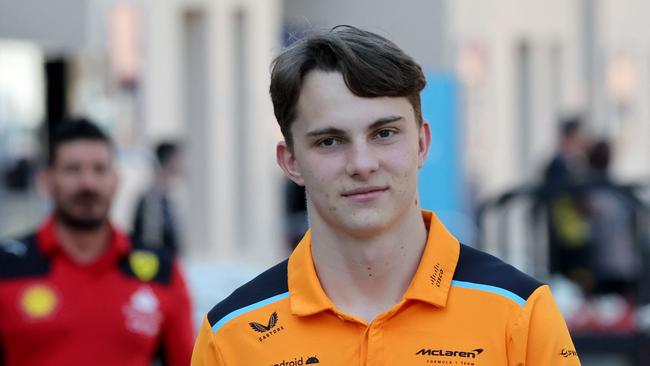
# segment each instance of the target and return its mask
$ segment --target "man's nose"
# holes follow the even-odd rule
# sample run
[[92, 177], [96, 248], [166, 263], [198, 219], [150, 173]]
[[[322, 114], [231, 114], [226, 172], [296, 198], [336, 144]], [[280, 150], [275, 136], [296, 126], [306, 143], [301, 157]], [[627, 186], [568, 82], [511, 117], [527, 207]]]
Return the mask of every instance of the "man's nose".
[[358, 142], [352, 144], [351, 148], [349, 149], [346, 167], [346, 173], [352, 177], [361, 180], [366, 180], [379, 168], [379, 160], [376, 153], [368, 143], [364, 142]]
[[84, 187], [89, 188], [93, 188], [97, 187], [101, 179], [101, 175], [96, 172], [92, 169], [82, 169], [81, 178], [81, 183]]

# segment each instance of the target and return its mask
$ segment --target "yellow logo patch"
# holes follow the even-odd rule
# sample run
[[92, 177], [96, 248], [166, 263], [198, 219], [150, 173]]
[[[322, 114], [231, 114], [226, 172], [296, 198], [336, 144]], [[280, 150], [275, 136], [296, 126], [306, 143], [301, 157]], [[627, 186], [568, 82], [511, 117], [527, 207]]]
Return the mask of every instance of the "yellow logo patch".
[[154, 254], [149, 252], [143, 251], [134, 251], [129, 258], [129, 263], [133, 272], [140, 280], [145, 281], [149, 281], [155, 277], [158, 273], [160, 267], [160, 263], [158, 257]]
[[44, 285], [34, 285], [25, 291], [21, 300], [21, 305], [24, 312], [33, 318], [41, 318], [50, 315], [57, 305], [57, 298], [53, 290]]

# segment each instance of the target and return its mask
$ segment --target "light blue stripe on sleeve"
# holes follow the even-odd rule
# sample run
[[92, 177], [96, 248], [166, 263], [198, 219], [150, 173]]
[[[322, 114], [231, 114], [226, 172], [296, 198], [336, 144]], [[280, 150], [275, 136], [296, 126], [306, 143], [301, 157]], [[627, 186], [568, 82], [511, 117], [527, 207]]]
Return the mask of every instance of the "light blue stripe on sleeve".
[[225, 316], [220, 320], [212, 326], [213, 333], [215, 333], [226, 323], [236, 317], [259, 308], [280, 300], [285, 298], [289, 296], [289, 292], [285, 292], [255, 303], [234, 311], [230, 313]]
[[490, 292], [503, 296], [512, 300], [522, 307], [526, 303], [525, 299], [509, 291], [499, 287], [462, 281], [452, 280], [452, 286], [455, 286], [463, 288], [473, 289]]

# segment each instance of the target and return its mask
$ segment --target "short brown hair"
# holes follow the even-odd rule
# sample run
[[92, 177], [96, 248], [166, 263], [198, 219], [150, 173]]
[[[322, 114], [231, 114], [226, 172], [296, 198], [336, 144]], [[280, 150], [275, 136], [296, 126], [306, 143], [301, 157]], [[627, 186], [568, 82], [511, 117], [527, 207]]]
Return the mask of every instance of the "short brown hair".
[[406, 97], [412, 105], [418, 124], [422, 123], [420, 93], [427, 83], [420, 65], [391, 41], [377, 34], [349, 26], [337, 26], [328, 31], [311, 34], [295, 42], [281, 53], [272, 63], [270, 92], [276, 118], [289, 148], [294, 147], [290, 128], [296, 116], [296, 107], [305, 75], [312, 70], [331, 71], [340, 72], [347, 86], [352, 93], [361, 97]]

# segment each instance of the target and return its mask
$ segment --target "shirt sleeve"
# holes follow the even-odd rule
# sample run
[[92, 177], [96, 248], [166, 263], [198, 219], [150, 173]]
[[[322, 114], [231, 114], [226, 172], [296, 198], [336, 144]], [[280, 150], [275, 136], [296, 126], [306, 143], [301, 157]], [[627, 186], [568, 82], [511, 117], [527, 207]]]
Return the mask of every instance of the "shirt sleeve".
[[565, 366], [579, 366], [580, 362], [565, 322], [553, 298], [549, 286], [545, 285], [536, 289], [513, 319], [509, 327], [510, 331], [508, 337], [508, 357], [510, 366], [546, 366], [550, 365]]
[[206, 316], [203, 322], [194, 346], [191, 362], [191, 366], [227, 366], [215, 342], [211, 327]]
[[194, 332], [192, 322], [191, 308], [191, 303], [184, 279], [177, 263], [174, 263], [171, 282], [172, 292], [170, 296], [173, 301], [167, 312], [162, 337], [163, 354], [167, 365], [172, 366], [187, 366], [191, 360], [192, 345]]

